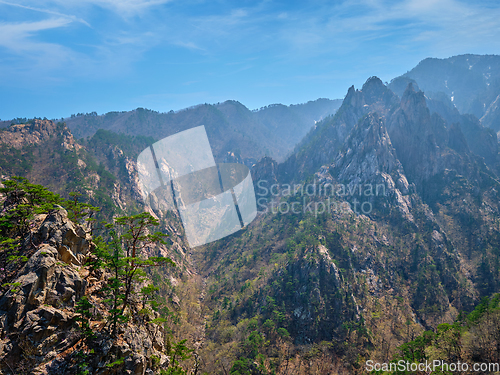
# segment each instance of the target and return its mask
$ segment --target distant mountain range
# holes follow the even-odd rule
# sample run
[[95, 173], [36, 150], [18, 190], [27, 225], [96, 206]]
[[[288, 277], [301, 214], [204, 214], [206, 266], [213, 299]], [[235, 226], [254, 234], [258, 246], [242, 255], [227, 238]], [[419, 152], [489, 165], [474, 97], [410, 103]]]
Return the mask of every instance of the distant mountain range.
[[175, 112], [161, 113], [140, 108], [127, 112], [111, 112], [101, 116], [91, 115], [74, 116], [64, 120], [76, 138], [92, 136], [99, 129], [103, 129], [130, 135], [150, 136], [158, 140], [178, 132], [204, 124], [217, 160], [222, 161], [228, 153], [233, 153], [244, 160], [248, 159], [250, 165], [259, 158], [266, 156], [270, 156], [277, 160], [283, 160], [316, 122], [334, 114], [341, 104], [341, 100], [318, 99], [304, 104], [286, 106], [279, 104], [270, 105], [255, 111], [250, 110], [237, 101], [228, 101], [213, 105], [206, 104], [196, 106]]

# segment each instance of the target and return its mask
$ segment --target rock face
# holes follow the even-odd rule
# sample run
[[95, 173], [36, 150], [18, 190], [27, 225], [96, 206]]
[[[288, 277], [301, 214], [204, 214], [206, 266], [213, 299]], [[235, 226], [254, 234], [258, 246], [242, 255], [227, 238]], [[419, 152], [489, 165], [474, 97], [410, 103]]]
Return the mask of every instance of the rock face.
[[44, 358], [51, 352], [63, 349], [75, 338], [75, 333], [70, 329], [74, 324], [74, 314], [70, 312], [74, 307], [77, 300], [81, 298], [85, 293], [87, 282], [80, 277], [77, 270], [72, 267], [58, 261], [59, 257], [57, 250], [49, 245], [44, 245], [32, 256], [24, 267], [15, 281], [16, 287], [7, 292], [0, 300], [2, 338], [2, 356], [9, 358], [20, 358], [27, 353], [36, 357]]
[[[261, 159], [258, 163], [254, 164], [251, 170], [252, 178], [254, 185], [254, 189], [256, 196], [257, 200], [261, 199], [266, 200], [270, 193], [270, 190], [273, 185], [277, 184], [278, 180], [277, 173], [278, 175], [278, 164], [271, 157], [266, 157]], [[261, 205], [257, 204], [258, 209], [261, 209]]]
[[[326, 247], [320, 246], [318, 250], [318, 257], [313, 262], [302, 259], [296, 262], [290, 262], [285, 269], [278, 273], [271, 279], [269, 283], [280, 283], [293, 282], [294, 287], [271, 295], [275, 300], [277, 305], [284, 305], [290, 316], [286, 326], [297, 344], [307, 344], [324, 340], [343, 340], [342, 325], [345, 321], [359, 321], [359, 308], [347, 282], [343, 279], [337, 266], [332, 260]], [[307, 299], [303, 299], [302, 295], [308, 295]], [[263, 298], [262, 305], [266, 303]]]
[[61, 260], [68, 264], [82, 265], [83, 261], [93, 246], [90, 234], [86, 233], [83, 227], [78, 225], [76, 226], [68, 219], [67, 212], [62, 208], [51, 213], [46, 217], [38, 231], [34, 236], [37, 242], [42, 243], [47, 243], [57, 249]]
[[325, 120], [316, 127], [300, 144], [297, 152], [279, 166], [279, 174], [283, 181], [299, 180], [307, 176], [312, 171], [317, 171], [321, 166], [329, 163], [336, 157], [339, 150], [353, 129], [361, 118], [371, 112], [376, 111], [383, 117], [398, 101], [397, 96], [393, 93], [376, 77], [370, 77], [360, 90], [356, 90], [354, 86], [350, 87], [342, 104], [335, 116]]
[[343, 104], [334, 118], [319, 125], [302, 147], [284, 163], [278, 166], [280, 181], [299, 180], [314, 171], [321, 182], [335, 181], [350, 187], [366, 184], [384, 184], [388, 199], [376, 199], [384, 207], [397, 207], [403, 217], [411, 222], [412, 216], [410, 208], [413, 200], [422, 198], [424, 202], [434, 204], [437, 193], [441, 194], [447, 183], [451, 184], [449, 171], [453, 171], [469, 180], [464, 188], [472, 194], [489, 179], [494, 178], [498, 156], [498, 146], [495, 135], [483, 127], [474, 116], [463, 116], [454, 112], [447, 117], [458, 122], [448, 123], [437, 112], [431, 113], [428, 107], [429, 101], [422, 91], [415, 90], [414, 82], [409, 80], [400, 100], [377, 77], [371, 77], [363, 86], [362, 90], [349, 89]]
[[[0, 353], [2, 374], [75, 374], [85, 368], [92, 374], [111, 374], [115, 373], [141, 375], [150, 374], [153, 367], [151, 356], [155, 355], [160, 361], [153, 366], [161, 366], [168, 364], [168, 359], [163, 353], [163, 329], [153, 333], [147, 326], [132, 322], [121, 326], [119, 332], [121, 339], [115, 343], [101, 330], [92, 342], [92, 347], [87, 347], [77, 323], [77, 303], [85, 294], [93, 306], [93, 316], [100, 322], [108, 313], [103, 303], [100, 291], [106, 284], [106, 275], [101, 272], [91, 274], [82, 264], [94, 246], [90, 235], [80, 226], [70, 221], [65, 210], [60, 208], [38, 218], [39, 225], [31, 235], [31, 241], [24, 241], [26, 247], [32, 246], [30, 242], [37, 244], [37, 249], [13, 279], [8, 290], [0, 297]], [[122, 358], [124, 362], [113, 369], [105, 365]], [[85, 365], [81, 368], [82, 358], [87, 357]]]
[[[348, 189], [355, 191], [357, 186], [362, 186], [363, 190], [371, 189], [373, 194], [359, 195], [361, 205], [365, 201], [369, 202], [371, 206], [376, 205], [379, 209], [397, 207], [404, 218], [409, 221], [413, 221], [413, 217], [410, 211], [411, 205], [411, 193], [414, 193], [414, 186], [408, 183], [402, 166], [396, 155], [396, 151], [393, 147], [385, 126], [384, 119], [380, 118], [376, 112], [369, 115], [355, 127], [346, 142], [345, 147], [339, 154], [332, 165], [331, 174]], [[321, 181], [321, 174], [317, 174]]]
[[0, 143], [5, 143], [9, 144], [15, 148], [19, 149], [26, 145], [37, 145], [49, 140], [54, 134], [62, 135], [63, 139], [62, 144], [65, 149], [74, 149], [78, 150], [82, 147], [76, 143], [71, 133], [65, 124], [58, 123], [58, 124], [48, 120], [34, 120], [30, 123], [26, 124], [13, 125], [0, 134]]
[[[39, 245], [37, 251], [32, 255], [13, 281], [13, 286], [0, 298], [0, 309], [2, 336], [2, 356], [7, 363], [28, 356], [34, 358], [33, 368], [39, 359], [52, 359], [60, 351], [74, 345], [79, 336], [74, 330], [75, 304], [86, 293], [87, 281], [80, 276], [77, 266], [92, 245], [89, 236], [79, 226], [77, 230], [72, 222], [68, 220], [66, 210], [60, 209], [52, 212], [47, 216], [33, 237]], [[21, 361], [24, 368], [29, 367], [28, 361]]]

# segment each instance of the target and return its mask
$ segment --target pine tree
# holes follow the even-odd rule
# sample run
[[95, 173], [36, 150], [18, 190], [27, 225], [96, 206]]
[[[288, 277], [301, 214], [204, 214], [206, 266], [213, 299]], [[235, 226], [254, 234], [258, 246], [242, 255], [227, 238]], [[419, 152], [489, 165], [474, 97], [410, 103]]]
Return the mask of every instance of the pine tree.
[[[130, 298], [136, 286], [147, 278], [144, 268], [154, 266], [168, 265], [175, 266], [174, 262], [169, 257], [149, 257], [145, 254], [145, 250], [157, 244], [165, 244], [164, 239], [165, 235], [160, 232], [151, 233], [151, 229], [159, 224], [157, 220], [147, 212], [137, 215], [120, 217], [115, 219], [115, 223], [106, 225], [110, 232], [110, 240], [104, 241], [101, 237], [96, 240], [95, 259], [91, 261], [91, 268], [105, 267], [111, 274], [105, 289], [109, 296], [106, 301], [110, 306], [109, 321], [111, 325], [111, 333], [113, 337], [117, 337], [118, 324], [128, 321], [126, 311], [130, 306]], [[143, 297], [143, 306], [154, 291], [154, 286], [140, 290]]]

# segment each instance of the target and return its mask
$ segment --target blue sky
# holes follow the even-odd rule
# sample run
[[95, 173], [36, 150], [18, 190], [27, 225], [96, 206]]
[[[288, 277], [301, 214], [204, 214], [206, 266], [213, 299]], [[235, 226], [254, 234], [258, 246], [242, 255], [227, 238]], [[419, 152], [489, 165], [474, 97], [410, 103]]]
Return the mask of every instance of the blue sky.
[[5, 120], [17, 117], [66, 117], [73, 113], [120, 111], [143, 107], [165, 112], [201, 103], [214, 103], [231, 99], [239, 101], [251, 109], [274, 103], [293, 104], [324, 97], [343, 98], [350, 84], [359, 88], [368, 77], [375, 75], [386, 81], [406, 72], [426, 57], [447, 57], [463, 53], [500, 54], [500, 3], [495, 0], [467, 2], [448, 0], [269, 1], [137, 0], [0, 0], [0, 119]]

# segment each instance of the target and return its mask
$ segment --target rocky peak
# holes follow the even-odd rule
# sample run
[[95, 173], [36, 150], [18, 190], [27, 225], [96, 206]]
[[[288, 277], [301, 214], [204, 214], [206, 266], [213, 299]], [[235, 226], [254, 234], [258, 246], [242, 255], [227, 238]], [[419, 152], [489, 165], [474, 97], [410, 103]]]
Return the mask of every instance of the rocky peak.
[[370, 113], [377, 112], [381, 117], [385, 117], [394, 106], [398, 105], [398, 97], [387, 88], [378, 77], [371, 77], [366, 81], [361, 90], [356, 90], [353, 85], [349, 89], [340, 108], [334, 117], [319, 123], [312, 133], [306, 138], [299, 152], [291, 155], [287, 161], [280, 166], [280, 176], [286, 176], [285, 180], [299, 176], [307, 175], [306, 170], [316, 170], [323, 165], [331, 163], [336, 156], [340, 148], [360, 119]]
[[422, 91], [415, 91], [412, 83], [409, 83], [407, 88], [405, 91], [401, 100], [401, 107], [406, 116], [412, 121], [416, 123], [426, 121], [430, 114], [426, 102], [424, 94]]
[[76, 225], [69, 219], [66, 210], [62, 208], [53, 211], [46, 216], [39, 229], [33, 236], [36, 242], [41, 243], [46, 243], [57, 250], [62, 261], [68, 264], [72, 264], [79, 265], [83, 264], [85, 258], [94, 247], [90, 234], [80, 225]]
[[68, 149], [77, 149], [82, 148], [75, 141], [72, 134], [64, 123], [55, 123], [49, 120], [40, 120], [36, 119], [28, 123], [13, 125], [8, 128], [0, 134], [0, 143], [5, 143], [15, 148], [19, 149], [26, 145], [38, 145], [43, 143], [54, 137], [60, 136], [62, 141], [62, 146]]
[[[386, 129], [384, 122], [377, 113], [372, 113], [365, 117], [353, 130], [345, 143], [345, 152], [340, 152], [336, 160], [335, 164], [338, 169], [340, 180], [354, 180], [357, 182], [364, 182], [370, 179], [375, 173], [380, 172], [379, 168], [382, 167], [384, 172], [390, 172], [399, 163], [395, 156], [395, 152]], [[351, 174], [356, 170], [356, 176]]]
[[364, 101], [363, 97], [359, 91], [354, 88], [353, 84], [348, 90], [348, 91], [346, 95], [342, 104], [342, 106], [347, 106], [358, 107], [364, 105]]
[[395, 101], [394, 95], [384, 84], [378, 77], [374, 76], [368, 79], [363, 86], [361, 91], [362, 91], [366, 104], [371, 105], [378, 102], [381, 102], [388, 105], [391, 101]]
[[340, 152], [331, 168], [334, 179], [351, 187], [360, 186], [373, 186], [382, 185], [386, 188], [383, 195], [370, 197], [371, 203], [380, 206], [389, 203], [398, 208], [403, 217], [410, 221], [414, 221], [410, 212], [411, 202], [407, 195], [414, 191], [414, 187], [409, 185], [402, 166], [396, 155], [396, 151], [393, 147], [383, 119], [376, 112], [367, 116], [357, 124], [346, 141], [344, 147], [345, 151]]

